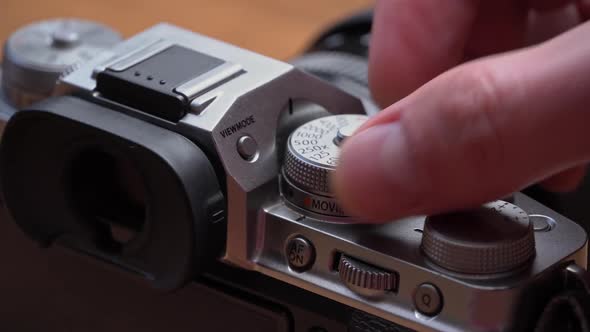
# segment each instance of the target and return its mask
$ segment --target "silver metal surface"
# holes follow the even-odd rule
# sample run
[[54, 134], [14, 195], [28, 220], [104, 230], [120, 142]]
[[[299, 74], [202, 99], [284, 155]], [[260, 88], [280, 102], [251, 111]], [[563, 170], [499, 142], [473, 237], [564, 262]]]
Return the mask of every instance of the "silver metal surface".
[[[454, 273], [437, 266], [424, 256], [420, 248], [422, 234], [414, 229], [423, 229], [425, 217], [412, 217], [381, 225], [359, 224], [339, 224], [327, 223], [320, 219], [305, 217], [280, 200], [266, 206], [264, 216], [260, 217], [259, 227], [264, 229], [251, 252], [256, 263], [255, 269], [265, 274], [410, 328], [422, 331], [507, 331], [518, 318], [513, 316], [517, 310], [521, 299], [527, 289], [546, 287], [542, 275], [550, 273], [560, 262], [571, 260], [585, 267], [587, 256], [587, 237], [581, 227], [518, 192], [515, 196], [515, 204], [530, 214], [543, 214], [551, 217], [557, 221], [557, 226], [550, 232], [534, 232], [537, 254], [526, 269], [501, 277], [483, 278], [477, 275]], [[345, 285], [332, 267], [337, 253], [342, 253], [381, 269], [399, 274], [399, 290], [387, 296], [373, 298], [360, 295]], [[293, 273], [283, 261], [283, 242], [294, 234], [300, 234], [316, 245], [316, 261], [313, 267], [304, 273]], [[433, 283], [446, 298], [452, 293], [452, 301], [446, 301], [440, 313], [434, 318], [419, 314], [414, 303], [414, 295], [417, 288], [424, 283]], [[485, 322], [479, 318], [486, 316]]]
[[285, 256], [288, 262], [290, 268], [298, 272], [302, 272], [308, 269], [313, 265], [315, 258], [315, 249], [312, 243], [303, 237], [301, 236], [294, 236], [287, 240], [285, 248]]
[[541, 232], [547, 232], [551, 230], [555, 227], [556, 223], [553, 219], [547, 216], [543, 215], [535, 214], [537, 215], [530, 215], [529, 218], [533, 226], [534, 231]]
[[216, 86], [221, 84], [244, 73], [244, 71], [239, 64], [229, 63], [226, 62], [204, 74], [199, 76], [194, 79], [183, 84], [175, 89], [175, 91], [183, 95], [190, 100], [212, 89]]
[[384, 295], [389, 291], [394, 291], [397, 286], [397, 277], [394, 273], [374, 267], [345, 255], [341, 255], [338, 264], [338, 272], [341, 279], [349, 288], [360, 295], [372, 297]]
[[108, 68], [114, 71], [123, 71], [135, 65], [164, 50], [173, 44], [165, 40], [155, 40], [154, 42], [144, 46], [144, 47], [137, 50], [120, 58], [112, 59], [110, 63], [106, 63], [103, 68]]
[[506, 272], [520, 268], [527, 264], [535, 254], [535, 239], [532, 225], [526, 212], [514, 204], [502, 201], [495, 201], [476, 208], [461, 212], [444, 214], [427, 217], [424, 227], [421, 248], [426, 256], [434, 263], [448, 270], [470, 274], [490, 274]]
[[120, 35], [107, 27], [93, 22], [75, 19], [57, 19], [39, 22], [23, 27], [11, 35], [4, 45], [3, 74], [2, 85], [6, 96], [11, 103], [18, 108], [24, 107], [36, 101], [50, 96], [60, 75], [91, 59], [97, 54], [121, 40]]
[[418, 286], [415, 292], [414, 297], [414, 303], [418, 311], [423, 314], [429, 316], [433, 316], [437, 314], [442, 309], [443, 303], [443, 299], [442, 295], [436, 286], [430, 283], [425, 283]]

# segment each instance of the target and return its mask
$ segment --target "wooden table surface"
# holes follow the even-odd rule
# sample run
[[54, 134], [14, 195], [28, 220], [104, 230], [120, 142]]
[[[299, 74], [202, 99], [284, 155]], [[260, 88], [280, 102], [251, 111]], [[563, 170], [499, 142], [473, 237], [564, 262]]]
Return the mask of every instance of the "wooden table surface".
[[58, 17], [78, 17], [98, 21], [110, 26], [128, 37], [156, 23], [166, 21], [180, 26], [275, 58], [286, 59], [295, 55], [302, 50], [309, 41], [328, 24], [355, 11], [371, 6], [373, 1], [369, 0], [177, 0], [152, 1], [148, 0], [54, 0], [49, 1], [37, 0], [0, 0], [0, 40], [4, 40], [18, 27], [36, 20]]
[[[202, 296], [218, 296], [199, 286], [191, 286], [169, 296], [150, 289], [83, 257], [66, 253], [60, 248], [41, 249], [24, 235], [4, 214], [0, 208], [0, 331], [122, 331], [126, 332], [137, 331], [234, 331], [240, 320], [223, 314], [226, 308], [213, 305]], [[300, 53], [312, 39], [329, 24], [354, 12], [372, 5], [370, 0], [166, 0], [156, 2], [141, 0], [50, 0], [0, 0], [0, 42], [4, 40], [20, 26], [37, 20], [59, 17], [78, 17], [98, 21], [110, 26], [128, 37], [156, 23], [165, 21], [279, 59], [288, 59]], [[202, 325], [203, 321], [215, 322], [215, 330]], [[255, 327], [245, 326], [239, 330], [256, 331]], [[216, 321], [209, 314], [222, 317]]]

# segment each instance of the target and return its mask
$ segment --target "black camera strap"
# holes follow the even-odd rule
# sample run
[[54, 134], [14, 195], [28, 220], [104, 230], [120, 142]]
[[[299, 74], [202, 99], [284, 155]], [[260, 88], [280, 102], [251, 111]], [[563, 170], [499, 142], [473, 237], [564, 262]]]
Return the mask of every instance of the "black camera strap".
[[574, 263], [564, 268], [561, 278], [562, 285], [561, 290], [556, 293], [546, 304], [536, 325], [535, 332], [563, 331], [566, 332], [590, 332], [590, 273]]

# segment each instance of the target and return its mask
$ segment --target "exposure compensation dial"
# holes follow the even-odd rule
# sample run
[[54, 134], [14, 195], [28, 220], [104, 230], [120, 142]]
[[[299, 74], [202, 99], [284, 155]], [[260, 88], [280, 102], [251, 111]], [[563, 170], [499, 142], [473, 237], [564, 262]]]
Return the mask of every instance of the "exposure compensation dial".
[[421, 247], [425, 255], [434, 263], [448, 270], [464, 274], [486, 275], [509, 272], [526, 266], [535, 255], [535, 242], [533, 226], [527, 213], [516, 205], [503, 201], [495, 201], [484, 205], [480, 207], [462, 211], [430, 216], [425, 220], [424, 231]]

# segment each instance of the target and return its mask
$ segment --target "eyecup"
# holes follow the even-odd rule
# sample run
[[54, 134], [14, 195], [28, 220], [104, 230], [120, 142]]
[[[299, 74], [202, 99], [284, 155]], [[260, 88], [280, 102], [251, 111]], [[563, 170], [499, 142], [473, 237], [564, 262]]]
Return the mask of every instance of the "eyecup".
[[[224, 211], [225, 203], [213, 167], [201, 149], [181, 135], [131, 117], [80, 98], [67, 96], [48, 99], [14, 115], [7, 124], [0, 147], [0, 179], [6, 206], [12, 218], [27, 235], [44, 246], [58, 243], [137, 272], [147, 278], [156, 288], [175, 289], [204, 270], [208, 262], [216, 258], [224, 247], [225, 233], [225, 221], [218, 218]], [[76, 207], [69, 174], [71, 161], [81, 152], [90, 148], [102, 150], [114, 156], [123, 155], [130, 159], [138, 169], [147, 189], [146, 212], [144, 225], [135, 238], [116, 251], [110, 250], [104, 244], [112, 239], [109, 229]]]

